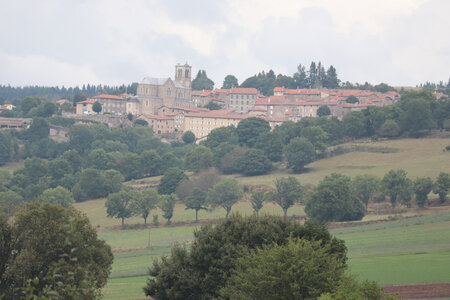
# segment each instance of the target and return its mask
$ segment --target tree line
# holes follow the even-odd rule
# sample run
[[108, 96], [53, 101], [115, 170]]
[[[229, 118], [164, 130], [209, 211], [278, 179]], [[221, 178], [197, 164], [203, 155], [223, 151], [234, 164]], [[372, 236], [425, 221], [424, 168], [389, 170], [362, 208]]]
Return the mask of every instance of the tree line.
[[56, 86], [57, 87], [33, 86], [15, 87], [8, 85], [0, 85], [0, 104], [4, 104], [5, 100], [9, 103], [15, 104], [16, 100], [28, 97], [37, 97], [44, 98], [48, 100], [71, 99], [77, 94], [81, 94], [87, 97], [90, 97], [104, 93], [117, 95], [119, 94], [126, 93], [136, 95], [137, 87], [138, 83], [137, 82], [126, 85], [125, 84], [118, 86], [100, 85], [93, 85], [89, 84], [85, 85], [72, 87]]

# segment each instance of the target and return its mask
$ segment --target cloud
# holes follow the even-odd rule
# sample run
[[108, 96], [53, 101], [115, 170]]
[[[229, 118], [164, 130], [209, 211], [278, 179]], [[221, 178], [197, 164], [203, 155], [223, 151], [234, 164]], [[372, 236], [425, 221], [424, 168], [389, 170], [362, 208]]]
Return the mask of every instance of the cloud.
[[377, 83], [382, 81], [397, 85], [414, 85], [420, 82], [446, 80], [450, 66], [450, 39], [447, 33], [450, 24], [446, 14], [450, 9], [450, 2], [445, 0], [341, 0], [282, 0], [272, 1], [250, 0], [228, 0], [224, 1], [194, 0], [189, 2], [154, 0], [115, 1], [111, 0], [85, 1], [69, 1], [47, 0], [37, 1], [4, 1], [0, 15], [0, 27], [7, 29], [0, 31], [0, 83], [29, 84], [81, 84], [93, 81], [109, 84], [120, 84], [141, 80], [144, 76], [167, 77], [173, 75], [175, 63], [189, 62], [194, 70], [205, 69], [219, 87], [226, 74], [235, 74], [241, 81], [262, 70], [274, 69], [276, 73], [292, 74], [299, 63], [308, 65], [312, 60], [335, 65], [342, 80]]

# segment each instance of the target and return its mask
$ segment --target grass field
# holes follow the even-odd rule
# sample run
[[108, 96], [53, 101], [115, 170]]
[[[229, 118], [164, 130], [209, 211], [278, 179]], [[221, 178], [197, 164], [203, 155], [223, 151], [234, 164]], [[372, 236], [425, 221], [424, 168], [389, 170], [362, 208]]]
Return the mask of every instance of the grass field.
[[267, 175], [240, 178], [240, 183], [253, 184], [272, 184], [274, 179], [283, 176], [294, 176], [299, 179], [302, 184], [316, 184], [324, 177], [332, 173], [339, 173], [348, 175], [352, 177], [362, 173], [370, 173], [381, 177], [391, 169], [396, 169], [401, 168], [406, 170], [409, 177], [413, 179], [419, 176], [429, 176], [434, 179], [441, 171], [450, 172], [450, 152], [443, 152], [443, 149], [450, 144], [450, 139], [446, 138], [427, 138], [425, 139], [407, 139], [393, 140], [369, 143], [350, 143], [353, 145], [361, 145], [373, 147], [385, 147], [398, 149], [398, 152], [390, 153], [354, 152], [319, 160], [307, 165], [308, 172], [298, 175], [294, 174], [290, 174], [285, 170], [280, 170]]

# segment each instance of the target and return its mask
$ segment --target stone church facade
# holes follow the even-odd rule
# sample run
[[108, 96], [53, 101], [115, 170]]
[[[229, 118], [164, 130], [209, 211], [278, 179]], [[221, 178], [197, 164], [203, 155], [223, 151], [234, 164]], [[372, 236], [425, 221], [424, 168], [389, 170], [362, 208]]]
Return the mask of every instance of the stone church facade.
[[173, 81], [171, 78], [158, 78], [146, 77], [138, 84], [137, 95], [138, 103], [136, 103], [136, 111], [139, 111], [139, 114], [143, 114], [158, 115], [158, 109], [163, 106], [172, 107], [193, 107], [194, 105], [191, 99], [191, 67], [187, 63], [184, 65], [177, 64], [175, 67], [175, 77]]

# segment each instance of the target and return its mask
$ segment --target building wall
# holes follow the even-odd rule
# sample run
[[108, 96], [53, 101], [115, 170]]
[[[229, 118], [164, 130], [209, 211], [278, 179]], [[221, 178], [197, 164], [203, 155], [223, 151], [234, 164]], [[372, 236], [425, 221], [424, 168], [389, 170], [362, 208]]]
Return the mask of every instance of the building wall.
[[230, 93], [226, 99], [227, 108], [229, 109], [233, 109], [237, 112], [242, 113], [246, 113], [250, 110], [254, 108], [255, 103], [256, 95], [252, 94], [240, 94]]
[[77, 103], [76, 110], [76, 114], [79, 115], [89, 115], [94, 113], [94, 111], [92, 109], [93, 104], [89, 103]]
[[215, 128], [231, 126], [232, 125], [237, 126], [241, 119], [236, 119], [217, 117], [200, 117], [194, 116], [196, 117], [185, 115], [184, 118], [184, 132], [188, 130], [192, 131], [195, 134], [196, 138], [201, 138], [207, 136], [211, 130], [215, 129]]

